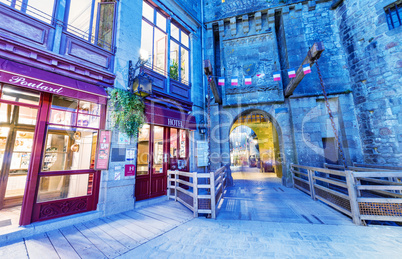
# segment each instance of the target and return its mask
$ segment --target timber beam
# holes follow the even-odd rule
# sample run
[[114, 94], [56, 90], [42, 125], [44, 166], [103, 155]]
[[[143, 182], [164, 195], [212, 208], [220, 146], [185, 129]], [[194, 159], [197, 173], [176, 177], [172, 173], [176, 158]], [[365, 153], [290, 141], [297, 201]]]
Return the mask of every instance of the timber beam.
[[[208, 82], [213, 94], [216, 103], [221, 104], [222, 104], [222, 101], [221, 94], [218, 87], [217, 88], [215, 77], [213, 77], [212, 68], [212, 66], [210, 60], [204, 60], [204, 70], [205, 74], [208, 78]], [[209, 96], [208, 98], [210, 98]]]
[[296, 77], [292, 78], [292, 79], [287, 86], [285, 90], [285, 97], [288, 97], [293, 94], [293, 92], [304, 77], [305, 75], [303, 71], [303, 65], [307, 64], [311, 64], [310, 65], [311, 68], [320, 57], [322, 52], [325, 50], [322, 42], [317, 42], [315, 43], [314, 43], [310, 50], [308, 52], [306, 57], [301, 65], [297, 70], [296, 75]]

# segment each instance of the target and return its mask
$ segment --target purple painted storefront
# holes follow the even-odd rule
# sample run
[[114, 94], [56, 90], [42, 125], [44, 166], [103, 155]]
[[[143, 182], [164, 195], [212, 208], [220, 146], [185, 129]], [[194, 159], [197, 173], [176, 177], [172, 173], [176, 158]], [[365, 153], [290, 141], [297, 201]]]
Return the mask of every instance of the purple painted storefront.
[[26, 225], [32, 222], [50, 219], [96, 209], [98, 201], [100, 178], [100, 171], [94, 169], [94, 161], [98, 139], [99, 130], [104, 129], [105, 123], [107, 95], [104, 87], [93, 84], [64, 75], [41, 69], [4, 58], [0, 58], [0, 165], [1, 169], [0, 194], [0, 209], [21, 205], [20, 225]]

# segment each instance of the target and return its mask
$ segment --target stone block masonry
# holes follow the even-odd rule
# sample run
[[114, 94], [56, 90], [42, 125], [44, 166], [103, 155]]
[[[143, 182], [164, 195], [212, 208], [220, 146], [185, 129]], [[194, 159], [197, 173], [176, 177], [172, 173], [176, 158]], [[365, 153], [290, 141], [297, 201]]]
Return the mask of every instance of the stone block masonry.
[[360, 135], [362, 139], [365, 163], [376, 164], [402, 165], [402, 155], [401, 151], [402, 141], [400, 136], [401, 132], [401, 125], [400, 114], [402, 103], [402, 79], [401, 75], [402, 53], [402, 27], [389, 30], [386, 19], [384, 8], [395, 1], [383, 0], [371, 1], [353, 0], [342, 3], [335, 11], [336, 23], [339, 29], [339, 33], [348, 63], [348, 69], [352, 82], [352, 87], [359, 125]]

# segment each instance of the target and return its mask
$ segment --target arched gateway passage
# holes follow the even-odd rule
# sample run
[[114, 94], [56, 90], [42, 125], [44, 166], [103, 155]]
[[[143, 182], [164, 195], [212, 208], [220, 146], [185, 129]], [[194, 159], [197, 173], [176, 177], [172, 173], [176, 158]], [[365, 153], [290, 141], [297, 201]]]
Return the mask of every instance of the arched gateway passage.
[[244, 112], [235, 119], [230, 130], [230, 143], [231, 165], [253, 168], [258, 168], [260, 172], [269, 173], [269, 172], [274, 173], [276, 177], [281, 178], [282, 176], [282, 162], [281, 151], [277, 127], [265, 112], [257, 110]]

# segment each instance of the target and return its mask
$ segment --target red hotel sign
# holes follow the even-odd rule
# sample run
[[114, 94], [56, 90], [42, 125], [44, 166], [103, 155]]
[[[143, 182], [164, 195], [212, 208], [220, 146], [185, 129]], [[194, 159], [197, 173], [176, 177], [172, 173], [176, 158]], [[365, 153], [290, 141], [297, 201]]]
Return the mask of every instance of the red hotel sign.
[[135, 176], [135, 166], [131, 164], [126, 164], [125, 167], [125, 176]]
[[110, 151], [111, 135], [111, 131], [109, 130], [100, 130], [98, 142], [98, 146], [96, 155], [95, 166], [95, 170], [107, 170], [109, 161]]

